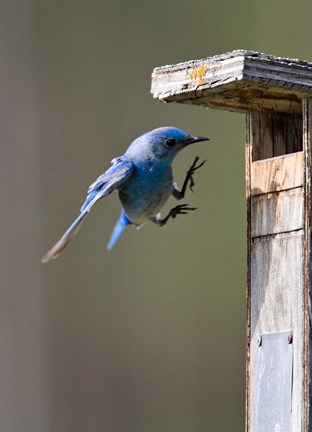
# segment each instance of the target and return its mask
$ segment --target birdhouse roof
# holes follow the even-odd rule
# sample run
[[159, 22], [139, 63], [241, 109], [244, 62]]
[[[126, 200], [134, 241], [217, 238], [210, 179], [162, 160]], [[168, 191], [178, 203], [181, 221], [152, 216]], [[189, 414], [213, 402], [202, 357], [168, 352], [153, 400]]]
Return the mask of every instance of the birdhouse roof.
[[302, 113], [302, 99], [312, 97], [312, 62], [274, 56], [252, 51], [242, 50], [236, 50], [231, 52], [199, 60], [194, 60], [173, 65], [169, 65], [155, 68], [152, 75], [152, 85], [151, 90], [154, 97], [166, 102], [176, 102], [199, 105], [206, 107], [223, 109], [233, 111], [244, 112], [250, 110], [288, 113], [292, 115]]

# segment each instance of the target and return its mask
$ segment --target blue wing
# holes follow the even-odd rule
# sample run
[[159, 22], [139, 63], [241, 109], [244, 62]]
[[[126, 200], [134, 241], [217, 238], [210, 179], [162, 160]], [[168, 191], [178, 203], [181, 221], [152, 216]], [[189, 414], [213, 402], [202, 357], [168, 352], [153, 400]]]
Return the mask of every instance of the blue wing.
[[97, 178], [95, 182], [91, 184], [88, 190], [87, 194], [87, 198], [81, 208], [81, 212], [85, 211], [89, 211], [92, 206], [101, 198], [110, 194], [114, 190], [118, 188], [134, 173], [135, 167], [133, 163], [121, 160], [123, 158], [117, 158], [112, 161], [113, 165], [103, 174]]
[[101, 198], [111, 193], [115, 189], [119, 188], [133, 173], [136, 167], [130, 162], [123, 161], [122, 158], [112, 160], [113, 164], [105, 173], [98, 177], [96, 181], [89, 187], [86, 200], [81, 208], [79, 216], [75, 220], [56, 244], [46, 253], [42, 259], [42, 262], [45, 263], [59, 256], [60, 254], [79, 230], [85, 218], [94, 204]]

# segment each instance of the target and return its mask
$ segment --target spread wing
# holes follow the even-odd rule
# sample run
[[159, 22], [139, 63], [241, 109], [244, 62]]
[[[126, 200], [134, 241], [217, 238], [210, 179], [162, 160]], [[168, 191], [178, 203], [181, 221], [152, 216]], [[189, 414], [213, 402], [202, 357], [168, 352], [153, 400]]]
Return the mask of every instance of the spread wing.
[[124, 161], [120, 158], [118, 158], [113, 160], [113, 165], [104, 173], [97, 178], [94, 183], [92, 183], [88, 189], [87, 196], [86, 200], [81, 208], [81, 212], [86, 211], [88, 212], [93, 205], [101, 198], [110, 194], [114, 190], [119, 188], [128, 178], [132, 176], [135, 170], [134, 164], [130, 162]]
[[77, 233], [93, 205], [101, 198], [111, 193], [115, 189], [119, 187], [133, 174], [135, 167], [132, 163], [123, 161], [121, 157], [112, 161], [114, 165], [103, 174], [89, 187], [86, 200], [82, 207], [79, 215], [56, 244], [46, 253], [42, 259], [42, 262], [45, 263], [59, 256], [72, 239]]

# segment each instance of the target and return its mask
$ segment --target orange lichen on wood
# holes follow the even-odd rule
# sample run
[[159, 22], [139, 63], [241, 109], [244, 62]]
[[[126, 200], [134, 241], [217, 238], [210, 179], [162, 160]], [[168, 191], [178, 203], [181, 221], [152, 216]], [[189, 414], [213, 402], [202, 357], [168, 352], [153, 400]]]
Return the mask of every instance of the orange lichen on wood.
[[192, 71], [190, 77], [192, 81], [196, 81], [199, 85], [204, 84], [204, 78], [206, 73], [206, 69], [205, 66], [202, 65]]

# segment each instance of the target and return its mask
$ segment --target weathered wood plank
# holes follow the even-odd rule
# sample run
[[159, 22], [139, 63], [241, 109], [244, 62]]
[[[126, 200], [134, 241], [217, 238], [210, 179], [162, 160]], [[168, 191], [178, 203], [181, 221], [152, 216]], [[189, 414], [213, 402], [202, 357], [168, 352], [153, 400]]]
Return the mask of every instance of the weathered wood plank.
[[304, 174], [304, 167], [303, 152], [302, 151], [265, 160], [261, 160], [251, 163], [251, 194], [254, 195], [285, 190], [303, 186]]
[[311, 79], [312, 63], [291, 59], [270, 56], [250, 51], [239, 50], [209, 58], [155, 68], [152, 75], [152, 92], [154, 97], [167, 102], [175, 101], [238, 111], [246, 111], [250, 109], [261, 111], [277, 111], [301, 114], [302, 98], [312, 95], [312, 83]]
[[[257, 432], [257, 391], [256, 372], [259, 358], [258, 335], [264, 333], [275, 333], [281, 331], [293, 331], [293, 361], [291, 431], [308, 432], [303, 426], [305, 412], [302, 408], [302, 399], [305, 373], [303, 364], [304, 346], [303, 337], [305, 326], [303, 316], [304, 293], [303, 288], [303, 275], [304, 214], [304, 157], [302, 152], [285, 154], [301, 146], [302, 140], [301, 125], [294, 134], [291, 125], [297, 128], [296, 124], [301, 121], [299, 115], [288, 121], [282, 113], [280, 118], [267, 114], [249, 112], [247, 116], [246, 141], [246, 176], [248, 215], [248, 282], [247, 293], [248, 311], [247, 334], [247, 400], [246, 427], [248, 432]], [[284, 152], [283, 156], [275, 156], [275, 152]], [[260, 160], [268, 154], [274, 157]]]
[[[294, 321], [297, 317], [298, 286], [302, 286], [302, 262], [301, 253], [303, 241], [303, 230], [266, 237], [261, 237], [253, 240], [251, 266], [251, 331], [252, 335], [268, 332], [275, 332], [288, 330], [293, 328]], [[291, 316], [294, 310], [295, 315]]]
[[305, 190], [304, 227], [304, 235], [303, 258], [304, 265], [303, 270], [303, 298], [302, 307], [304, 311], [304, 333], [303, 337], [304, 353], [302, 357], [302, 361], [304, 372], [304, 391], [302, 395], [301, 407], [303, 420], [304, 431], [312, 431], [312, 349], [311, 345], [312, 341], [312, 250], [311, 242], [312, 224], [312, 211], [311, 207], [312, 203], [312, 112], [312, 98], [303, 101], [303, 144], [305, 183], [304, 192]]
[[303, 196], [303, 188], [297, 188], [297, 189], [254, 196], [251, 199], [251, 237], [256, 237], [288, 232], [301, 229], [303, 228], [303, 207], [304, 203]]
[[250, 357], [251, 351], [251, 337], [252, 339], [251, 330], [251, 249], [252, 245], [251, 232], [251, 175], [252, 153], [252, 119], [251, 112], [248, 112], [246, 116], [245, 152], [246, 168], [245, 172], [246, 182], [246, 193], [247, 215], [247, 282], [246, 289], [247, 311], [246, 334], [246, 409], [245, 416], [246, 432], [251, 432], [250, 423], [251, 417], [250, 413], [251, 409], [251, 401], [250, 392], [251, 374], [252, 374]]
[[[262, 237], [254, 240], [251, 252], [251, 294], [250, 299], [251, 303], [250, 370], [257, 371], [258, 347], [257, 339], [259, 334], [270, 332], [287, 331], [291, 330], [293, 334], [293, 388], [291, 421], [292, 431], [302, 432], [303, 413], [302, 408], [302, 398], [304, 382], [304, 371], [302, 362], [304, 349], [303, 344], [304, 325], [303, 316], [303, 271], [303, 259], [302, 255], [303, 241], [303, 230], [267, 237]], [[250, 396], [250, 405], [249, 409], [250, 423], [249, 431], [256, 432], [256, 412], [257, 404], [256, 397], [257, 393], [255, 372], [249, 374]]]

